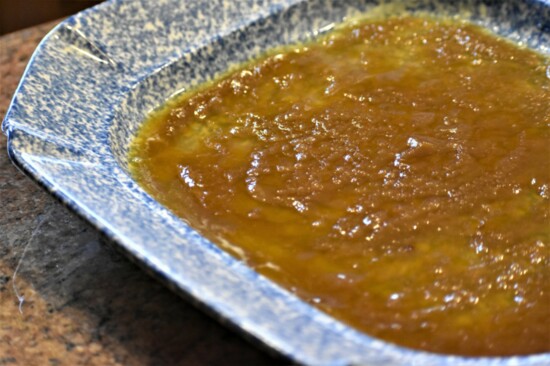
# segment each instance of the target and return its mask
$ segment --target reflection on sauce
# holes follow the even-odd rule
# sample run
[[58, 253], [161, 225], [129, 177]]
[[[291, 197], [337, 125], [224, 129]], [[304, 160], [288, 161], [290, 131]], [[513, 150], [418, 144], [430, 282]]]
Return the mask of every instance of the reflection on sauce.
[[347, 25], [311, 44], [296, 46], [266, 57], [183, 97], [149, 118], [131, 147], [131, 170], [140, 184], [153, 196], [211, 240], [320, 309], [366, 333], [405, 346], [437, 352], [467, 355], [505, 355], [550, 352], [550, 291], [548, 246], [550, 242], [550, 71], [549, 59], [493, 36], [472, 25], [455, 21], [407, 17]]

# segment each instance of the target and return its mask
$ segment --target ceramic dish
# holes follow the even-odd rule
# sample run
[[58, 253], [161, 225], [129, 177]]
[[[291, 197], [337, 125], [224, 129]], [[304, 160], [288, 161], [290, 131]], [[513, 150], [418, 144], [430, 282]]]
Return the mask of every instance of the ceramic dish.
[[[352, 329], [313, 308], [258, 274], [208, 241], [145, 193], [128, 174], [126, 157], [129, 142], [147, 113], [175, 93], [204, 81], [233, 64], [244, 61], [273, 46], [301, 40], [331, 28], [333, 23], [358, 12], [381, 11], [377, 1], [325, 0], [200, 0], [184, 2], [177, 0], [112, 0], [72, 17], [61, 24], [48, 35], [37, 49], [14, 98], [3, 124], [3, 131], [8, 137], [8, 151], [15, 164], [57, 198], [112, 239], [127, 255], [175, 290], [250, 337], [300, 363], [324, 365], [362, 364], [379, 365], [443, 365], [454, 364], [477, 365], [550, 365], [550, 354], [500, 358], [472, 358], [440, 355], [406, 349], [370, 337]], [[407, 1], [400, 9], [413, 12], [419, 10], [453, 14], [460, 11], [473, 21], [546, 54], [550, 53], [550, 3], [544, 0], [476, 1], [438, 1]]]

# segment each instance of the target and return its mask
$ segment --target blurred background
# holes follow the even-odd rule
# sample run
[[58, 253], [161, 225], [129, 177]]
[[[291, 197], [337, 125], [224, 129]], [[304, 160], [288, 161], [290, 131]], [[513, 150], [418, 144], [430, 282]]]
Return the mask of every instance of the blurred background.
[[101, 2], [98, 0], [0, 0], [0, 35], [8, 33], [52, 20], [59, 19], [73, 14]]

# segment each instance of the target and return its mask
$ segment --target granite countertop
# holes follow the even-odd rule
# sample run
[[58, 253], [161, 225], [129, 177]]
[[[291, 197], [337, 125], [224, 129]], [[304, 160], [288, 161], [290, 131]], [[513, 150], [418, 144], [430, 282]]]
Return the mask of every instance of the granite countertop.
[[[0, 154], [0, 365], [144, 365], [148, 364], [169, 365], [262, 365], [283, 363], [258, 350], [166, 289], [131, 263], [114, 249], [90, 226], [82, 221], [52, 198], [11, 164], [5, 151]], [[41, 39], [56, 23], [49, 23], [0, 37], [0, 121], [4, 115], [24, 69], [34, 49]], [[6, 147], [6, 137], [0, 133], [0, 145]]]

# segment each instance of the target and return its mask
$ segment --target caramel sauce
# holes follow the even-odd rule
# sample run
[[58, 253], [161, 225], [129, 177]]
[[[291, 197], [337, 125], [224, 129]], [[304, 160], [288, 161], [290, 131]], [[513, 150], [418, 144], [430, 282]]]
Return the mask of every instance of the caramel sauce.
[[550, 292], [548, 247], [550, 240], [550, 59], [494, 36], [476, 26], [464, 22], [418, 17], [402, 17], [349, 24], [315, 41], [274, 52], [179, 98], [153, 114], [141, 129], [131, 148], [131, 172], [146, 191], [208, 238], [319, 309], [368, 334], [404, 346], [441, 353], [468, 355], [515, 355], [550, 352]]

